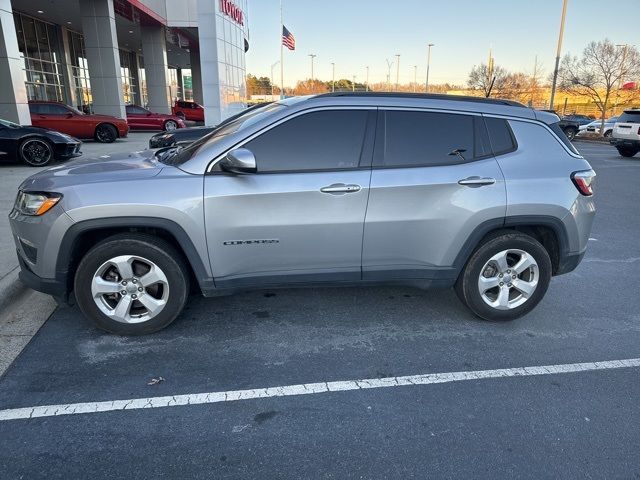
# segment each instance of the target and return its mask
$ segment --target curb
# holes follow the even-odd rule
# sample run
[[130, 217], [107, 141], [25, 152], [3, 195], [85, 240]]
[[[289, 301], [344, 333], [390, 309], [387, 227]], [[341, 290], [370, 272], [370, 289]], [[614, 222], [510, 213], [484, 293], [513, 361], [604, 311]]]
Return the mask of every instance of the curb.
[[18, 275], [20, 268], [16, 267], [6, 275], [0, 279], [0, 311], [4, 310], [15, 297], [27, 289], [27, 288], [19, 279]]

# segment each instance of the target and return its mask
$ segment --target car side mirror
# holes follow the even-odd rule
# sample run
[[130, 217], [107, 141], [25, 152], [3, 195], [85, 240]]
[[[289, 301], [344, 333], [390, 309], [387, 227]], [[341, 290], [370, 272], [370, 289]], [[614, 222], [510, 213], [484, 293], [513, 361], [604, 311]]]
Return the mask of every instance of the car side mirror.
[[255, 157], [250, 150], [243, 148], [240, 148], [229, 151], [226, 155], [220, 162], [220, 168], [224, 171], [237, 174], [249, 174], [257, 172], [257, 167]]

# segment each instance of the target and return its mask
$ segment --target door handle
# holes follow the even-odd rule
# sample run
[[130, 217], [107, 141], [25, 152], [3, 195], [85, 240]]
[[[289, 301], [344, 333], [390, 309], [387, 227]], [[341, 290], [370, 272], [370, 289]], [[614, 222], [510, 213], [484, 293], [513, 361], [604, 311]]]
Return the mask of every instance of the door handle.
[[480, 186], [491, 185], [495, 184], [496, 180], [494, 178], [486, 177], [472, 176], [467, 178], [459, 180], [457, 184], [464, 185], [474, 187]]
[[351, 184], [337, 183], [327, 186], [323, 187], [319, 190], [324, 193], [335, 194], [340, 194], [353, 193], [357, 192], [361, 190], [361, 185]]

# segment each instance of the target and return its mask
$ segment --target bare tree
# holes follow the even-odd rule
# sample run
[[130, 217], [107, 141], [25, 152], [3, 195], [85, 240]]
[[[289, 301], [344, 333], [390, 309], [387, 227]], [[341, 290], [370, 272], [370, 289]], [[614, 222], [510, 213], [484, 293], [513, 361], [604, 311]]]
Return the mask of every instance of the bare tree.
[[493, 91], [499, 91], [504, 88], [508, 72], [500, 66], [493, 66], [492, 72], [487, 65], [483, 63], [479, 65], [474, 66], [469, 74], [469, 77], [467, 82], [470, 88], [481, 90], [483, 91], [485, 97], [489, 97]]
[[622, 78], [637, 78], [640, 74], [640, 54], [637, 48], [632, 46], [617, 47], [610, 40], [606, 39], [602, 41], [589, 43], [583, 52], [581, 57], [567, 55], [563, 58], [559, 72], [559, 83], [561, 88], [570, 92], [586, 96], [592, 99], [601, 113], [601, 132], [604, 132], [605, 118], [613, 90], [619, 86]]

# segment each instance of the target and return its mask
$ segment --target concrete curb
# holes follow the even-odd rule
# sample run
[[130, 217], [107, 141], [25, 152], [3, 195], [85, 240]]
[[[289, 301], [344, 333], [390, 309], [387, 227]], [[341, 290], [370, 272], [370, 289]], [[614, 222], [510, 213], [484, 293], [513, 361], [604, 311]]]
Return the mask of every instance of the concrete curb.
[[14, 298], [27, 289], [27, 287], [18, 279], [19, 267], [16, 267], [6, 275], [0, 279], [0, 311], [3, 311], [11, 302]]

